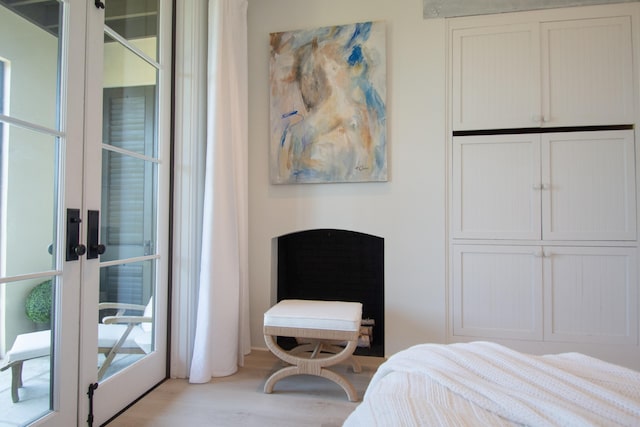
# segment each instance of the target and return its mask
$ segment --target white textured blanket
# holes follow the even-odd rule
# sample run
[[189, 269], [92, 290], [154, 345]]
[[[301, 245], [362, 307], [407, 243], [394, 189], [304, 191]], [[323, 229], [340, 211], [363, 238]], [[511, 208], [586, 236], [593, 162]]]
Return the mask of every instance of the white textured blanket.
[[445, 345], [427, 344], [415, 346], [393, 356], [379, 368], [372, 379], [363, 401], [345, 422], [344, 426], [441, 426], [510, 425], [517, 424], [535, 426], [640, 426], [640, 372], [635, 371], [575, 353], [541, 356], [526, 355], [493, 343], [475, 341], [474, 343]]

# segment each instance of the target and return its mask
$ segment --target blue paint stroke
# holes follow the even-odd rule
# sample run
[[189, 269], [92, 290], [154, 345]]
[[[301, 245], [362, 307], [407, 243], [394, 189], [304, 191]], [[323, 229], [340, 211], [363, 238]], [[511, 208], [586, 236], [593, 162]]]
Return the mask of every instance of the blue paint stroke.
[[355, 24], [355, 28], [350, 40], [345, 44], [345, 49], [349, 49], [355, 44], [360, 41], [365, 41], [369, 38], [372, 26], [372, 22], [361, 23]]
[[362, 63], [364, 58], [363, 57], [362, 49], [361, 45], [357, 45], [352, 48], [352, 51], [347, 60], [348, 64], [352, 67]]
[[369, 81], [365, 80], [361, 80], [359, 85], [365, 96], [365, 99], [368, 110], [375, 112], [379, 122], [381, 122], [385, 119], [386, 113], [386, 109], [384, 101], [380, 96], [378, 92]]
[[284, 147], [288, 133], [289, 125], [287, 125], [283, 131], [280, 140], [281, 148]]
[[[289, 131], [289, 129], [293, 126], [301, 122], [294, 123], [293, 125], [292, 125], [290, 120], [287, 120], [287, 122], [282, 133], [280, 140], [281, 148], [284, 147]], [[298, 110], [292, 110], [292, 111], [285, 113], [284, 112], [281, 116], [282, 119], [288, 119], [294, 116], [299, 116], [303, 117], [299, 114]]]

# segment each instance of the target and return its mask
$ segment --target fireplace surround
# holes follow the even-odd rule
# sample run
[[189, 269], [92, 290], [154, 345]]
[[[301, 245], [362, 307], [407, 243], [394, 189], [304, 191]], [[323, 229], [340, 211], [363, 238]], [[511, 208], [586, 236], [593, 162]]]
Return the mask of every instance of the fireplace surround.
[[[333, 229], [313, 229], [282, 235], [277, 238], [277, 298], [278, 302], [284, 299], [310, 299], [359, 302], [363, 304], [363, 323], [373, 323], [372, 327], [364, 327], [362, 341], [355, 354], [384, 357], [384, 238], [354, 231]], [[295, 341], [281, 337], [277, 342], [285, 348], [290, 348], [295, 345]]]

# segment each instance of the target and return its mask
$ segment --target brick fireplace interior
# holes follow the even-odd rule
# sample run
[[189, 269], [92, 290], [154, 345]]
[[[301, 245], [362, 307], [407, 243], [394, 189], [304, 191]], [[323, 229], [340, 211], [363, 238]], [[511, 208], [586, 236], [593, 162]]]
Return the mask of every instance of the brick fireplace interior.
[[[384, 238], [353, 231], [330, 229], [316, 229], [287, 234], [277, 238], [277, 300], [290, 299], [312, 299], [361, 302], [363, 306], [363, 335], [355, 354], [384, 357]], [[295, 346], [295, 341], [280, 336], [279, 344], [286, 348]]]

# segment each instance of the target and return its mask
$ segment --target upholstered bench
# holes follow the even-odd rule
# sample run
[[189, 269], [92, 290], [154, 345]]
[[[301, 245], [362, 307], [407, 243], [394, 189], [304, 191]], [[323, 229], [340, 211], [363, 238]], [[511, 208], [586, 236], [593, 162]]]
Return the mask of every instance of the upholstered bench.
[[[355, 372], [361, 372], [361, 367], [353, 356], [357, 344], [362, 314], [362, 304], [353, 302], [307, 300], [283, 300], [268, 310], [264, 315], [264, 336], [267, 347], [279, 358], [292, 366], [287, 366], [273, 373], [266, 382], [264, 388], [264, 393], [272, 393], [275, 383], [288, 376], [303, 374], [324, 377], [340, 385], [347, 394], [350, 401], [358, 401], [357, 392], [351, 383], [344, 377], [327, 368], [348, 360]], [[277, 336], [296, 337], [302, 344], [288, 351], [279, 346], [276, 340]]]
[[12, 401], [15, 403], [19, 401], [19, 394], [18, 390], [22, 385], [22, 372], [23, 362], [32, 359], [50, 355], [51, 335], [49, 330], [44, 331], [34, 332], [21, 334], [17, 336], [10, 350], [6, 353], [4, 363], [0, 370], [1, 371], [11, 368], [12, 379], [11, 390]]

